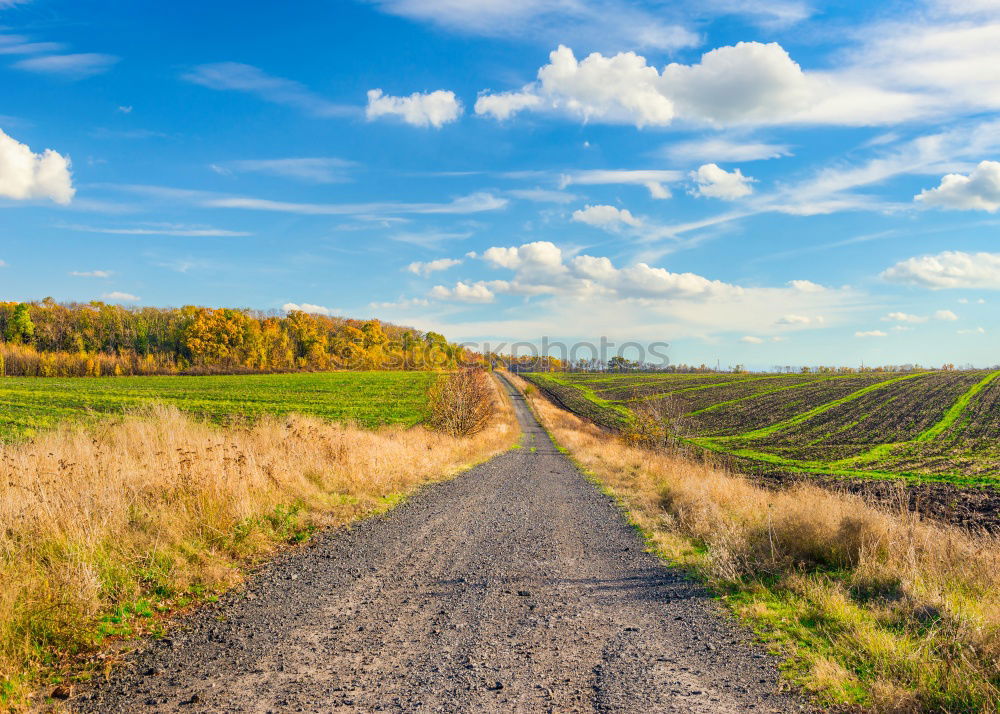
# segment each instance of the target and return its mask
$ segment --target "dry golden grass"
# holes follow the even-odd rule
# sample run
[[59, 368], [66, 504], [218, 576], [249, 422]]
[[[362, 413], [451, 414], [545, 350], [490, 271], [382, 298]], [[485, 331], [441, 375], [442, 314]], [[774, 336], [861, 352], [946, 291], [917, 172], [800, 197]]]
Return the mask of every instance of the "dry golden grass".
[[502, 405], [489, 426], [470, 438], [458, 438], [420, 428], [369, 431], [298, 416], [263, 420], [249, 427], [224, 429], [198, 422], [173, 408], [159, 407], [89, 430], [67, 428], [42, 435], [28, 444], [0, 447], [0, 708], [25, 706], [30, 691], [48, 676], [77, 667], [80, 656], [95, 652], [110, 636], [157, 628], [159, 610], [167, 611], [238, 582], [248, 567], [288, 543], [304, 539], [314, 528], [339, 525], [395, 504], [419, 485], [444, 478], [511, 446], [519, 433], [505, 398], [495, 392], [496, 405]]
[[697, 572], [724, 595], [731, 607], [787, 654], [794, 679], [817, 695], [820, 703], [885, 712], [1000, 712], [1000, 539], [927, 522], [904, 510], [889, 512], [872, 507], [859, 498], [802, 484], [782, 491], [765, 490], [746, 479], [677, 455], [634, 448], [533, 393], [528, 399], [556, 440], [623, 505], [662, 555]]

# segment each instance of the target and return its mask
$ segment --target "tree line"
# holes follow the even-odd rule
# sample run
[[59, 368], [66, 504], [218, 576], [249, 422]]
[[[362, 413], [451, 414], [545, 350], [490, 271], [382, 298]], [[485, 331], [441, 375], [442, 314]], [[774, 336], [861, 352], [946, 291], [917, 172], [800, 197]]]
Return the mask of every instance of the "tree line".
[[360, 320], [292, 311], [286, 315], [239, 309], [187, 306], [179, 308], [125, 307], [96, 301], [87, 303], [60, 303], [49, 298], [34, 302], [0, 302], [0, 376], [91, 376], [148, 374], [273, 372], [345, 369], [446, 369], [477, 362], [479, 356], [447, 341], [443, 335], [374, 320]]

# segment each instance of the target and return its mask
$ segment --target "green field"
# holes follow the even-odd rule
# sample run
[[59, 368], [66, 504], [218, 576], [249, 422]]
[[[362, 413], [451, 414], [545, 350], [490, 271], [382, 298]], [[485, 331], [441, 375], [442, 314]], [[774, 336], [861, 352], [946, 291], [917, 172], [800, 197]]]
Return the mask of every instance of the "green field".
[[736, 457], [741, 466], [754, 470], [810, 473], [849, 477], [900, 478], [1000, 486], [1000, 371], [928, 371], [911, 373], [809, 374], [624, 374], [553, 373], [524, 375], [564, 406], [610, 429], [626, 429], [634, 408], [644, 403], [667, 402], [671, 412], [681, 416], [674, 421], [680, 436], [690, 444]]
[[0, 439], [8, 441], [25, 438], [64, 421], [87, 422], [153, 403], [171, 404], [191, 413], [220, 422], [269, 414], [303, 413], [334, 421], [351, 421], [367, 427], [389, 424], [413, 425], [422, 419], [426, 405], [427, 390], [438, 377], [434, 372], [395, 372], [384, 371], [212, 376], [163, 376], [84, 378], [36, 378], [10, 377], [0, 378]]

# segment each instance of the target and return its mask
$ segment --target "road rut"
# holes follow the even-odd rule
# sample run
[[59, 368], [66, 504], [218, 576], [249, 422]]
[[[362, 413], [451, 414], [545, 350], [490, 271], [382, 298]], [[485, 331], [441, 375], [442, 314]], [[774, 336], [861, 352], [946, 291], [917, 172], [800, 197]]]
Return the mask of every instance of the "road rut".
[[223, 599], [182, 620], [167, 638], [151, 642], [105, 681], [66, 703], [80, 712], [412, 712], [764, 712], [800, 710], [798, 699], [779, 692], [775, 660], [750, 644], [746, 633], [722, 616], [716, 604], [703, 590], [644, 551], [642, 541], [607, 497], [599, 493], [557, 449], [514, 391], [510, 390], [525, 435], [523, 445], [448, 482], [423, 489], [408, 502], [388, 514], [316, 537], [310, 546], [282, 556]]

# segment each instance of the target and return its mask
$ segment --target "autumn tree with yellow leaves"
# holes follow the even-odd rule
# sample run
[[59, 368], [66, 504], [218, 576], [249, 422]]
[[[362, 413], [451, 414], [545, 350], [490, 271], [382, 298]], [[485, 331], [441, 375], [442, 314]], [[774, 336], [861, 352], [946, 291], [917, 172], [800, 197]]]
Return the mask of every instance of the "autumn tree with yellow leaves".
[[130, 308], [98, 302], [62, 304], [48, 298], [37, 303], [0, 302], [0, 376], [81, 376], [194, 373], [232, 373], [349, 369], [448, 369], [481, 361], [479, 356], [449, 342], [441, 335], [373, 320], [358, 320], [292, 311], [286, 315], [266, 314], [249, 310], [187, 306], [180, 308]]

